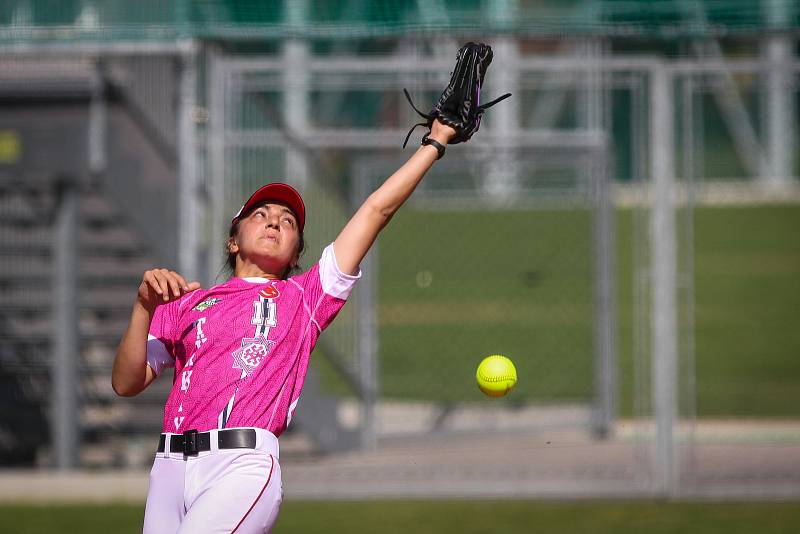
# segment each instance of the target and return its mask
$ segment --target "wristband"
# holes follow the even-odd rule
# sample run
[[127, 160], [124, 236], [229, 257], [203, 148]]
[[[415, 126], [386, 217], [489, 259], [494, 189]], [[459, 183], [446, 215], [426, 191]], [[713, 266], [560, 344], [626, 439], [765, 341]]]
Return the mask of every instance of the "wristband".
[[425, 134], [421, 141], [421, 145], [425, 146], [428, 145], [432, 146], [436, 149], [438, 153], [437, 160], [441, 158], [445, 153], [446, 147], [437, 141], [428, 137], [429, 134]]

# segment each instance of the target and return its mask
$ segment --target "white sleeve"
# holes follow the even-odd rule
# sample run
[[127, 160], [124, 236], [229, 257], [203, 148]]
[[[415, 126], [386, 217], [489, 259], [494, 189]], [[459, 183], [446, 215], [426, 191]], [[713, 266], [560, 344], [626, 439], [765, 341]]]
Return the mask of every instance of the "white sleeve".
[[325, 293], [336, 298], [347, 299], [357, 280], [361, 278], [362, 274], [360, 267], [356, 275], [349, 275], [342, 272], [339, 267], [336, 260], [333, 245], [331, 242], [323, 251], [319, 264], [320, 266], [319, 271], [322, 288]]
[[170, 355], [165, 346], [159, 339], [149, 334], [148, 333], [147, 350], [147, 363], [153, 370], [158, 377], [164, 368], [174, 367], [175, 363], [174, 358]]

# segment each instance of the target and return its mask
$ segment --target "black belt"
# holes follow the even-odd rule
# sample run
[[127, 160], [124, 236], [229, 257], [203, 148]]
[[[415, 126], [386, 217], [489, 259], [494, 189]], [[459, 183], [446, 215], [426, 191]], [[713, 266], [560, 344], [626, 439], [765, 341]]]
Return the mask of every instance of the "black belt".
[[[186, 431], [182, 434], [173, 434], [170, 438], [170, 452], [182, 452], [186, 455], [194, 455], [199, 452], [211, 450], [210, 432], [199, 432], [195, 429]], [[256, 431], [252, 429], [230, 429], [217, 431], [219, 449], [256, 448]], [[161, 433], [158, 446], [157, 452], [164, 452], [166, 435]]]

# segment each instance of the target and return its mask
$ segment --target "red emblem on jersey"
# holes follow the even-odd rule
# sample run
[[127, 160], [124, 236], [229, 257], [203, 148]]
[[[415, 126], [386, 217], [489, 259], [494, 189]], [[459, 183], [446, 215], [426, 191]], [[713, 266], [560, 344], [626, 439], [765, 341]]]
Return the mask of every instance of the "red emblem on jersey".
[[259, 291], [259, 295], [265, 298], [270, 299], [276, 298], [280, 296], [279, 290], [271, 285]]

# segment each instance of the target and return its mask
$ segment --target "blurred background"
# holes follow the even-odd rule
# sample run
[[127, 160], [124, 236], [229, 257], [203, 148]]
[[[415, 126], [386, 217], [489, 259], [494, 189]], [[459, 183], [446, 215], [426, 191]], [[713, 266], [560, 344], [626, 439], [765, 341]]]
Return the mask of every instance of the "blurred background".
[[[225, 280], [223, 248], [229, 219], [254, 189], [268, 181], [285, 181], [301, 190], [308, 208], [306, 268], [313, 265], [363, 199], [416, 150], [421, 130], [401, 149], [406, 132], [418, 119], [401, 92], [406, 87], [418, 108], [429, 110], [448, 81], [458, 48], [468, 41], [487, 42], [495, 50], [483, 98], [514, 94], [487, 113], [473, 141], [450, 147], [381, 237], [362, 266], [365, 275], [339, 317], [320, 339], [293, 425], [280, 439], [286, 501], [369, 498], [625, 498], [796, 500], [800, 495], [800, 196], [798, 177], [798, 2], [790, 0], [396, 0], [242, 1], [0, 0], [0, 466], [0, 499], [120, 499], [142, 504], [171, 379], [169, 371], [135, 399], [116, 398], [110, 386], [110, 368], [144, 269], [165, 265], [207, 286]], [[519, 385], [507, 397], [490, 400], [474, 384], [479, 360], [495, 352], [512, 358], [519, 372]]]

